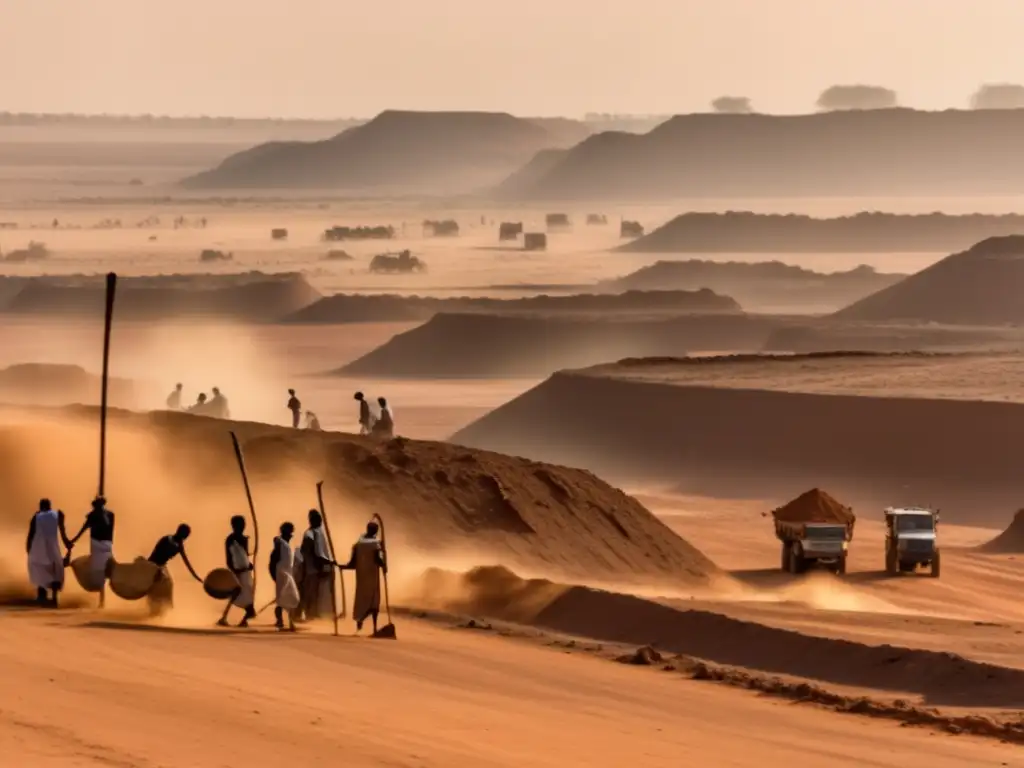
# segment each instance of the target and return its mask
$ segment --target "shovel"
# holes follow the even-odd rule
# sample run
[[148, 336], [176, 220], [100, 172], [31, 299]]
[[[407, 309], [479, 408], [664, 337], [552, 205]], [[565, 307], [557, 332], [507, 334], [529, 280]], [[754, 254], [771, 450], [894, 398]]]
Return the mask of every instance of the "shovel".
[[[385, 606], [387, 619], [387, 623], [379, 628], [372, 636], [373, 638], [390, 639], [397, 639], [396, 629], [391, 619], [388, 589], [388, 579], [386, 570], [383, 575]], [[379, 514], [374, 514], [373, 518], [378, 524], [380, 531], [381, 546], [384, 562], [388, 564], [384, 523]]]

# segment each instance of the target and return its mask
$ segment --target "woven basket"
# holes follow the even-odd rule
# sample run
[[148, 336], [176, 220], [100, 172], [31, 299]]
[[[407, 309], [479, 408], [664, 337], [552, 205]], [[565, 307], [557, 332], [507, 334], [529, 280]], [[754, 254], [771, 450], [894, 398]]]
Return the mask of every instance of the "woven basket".
[[240, 587], [240, 583], [234, 573], [230, 570], [226, 568], [218, 568], [209, 572], [203, 582], [203, 587], [206, 593], [211, 597], [218, 600], [222, 600], [230, 598]]
[[114, 563], [110, 568], [109, 583], [111, 591], [121, 599], [132, 601], [141, 599], [147, 595], [153, 587], [159, 573], [160, 567], [144, 558], [140, 557], [131, 563]]

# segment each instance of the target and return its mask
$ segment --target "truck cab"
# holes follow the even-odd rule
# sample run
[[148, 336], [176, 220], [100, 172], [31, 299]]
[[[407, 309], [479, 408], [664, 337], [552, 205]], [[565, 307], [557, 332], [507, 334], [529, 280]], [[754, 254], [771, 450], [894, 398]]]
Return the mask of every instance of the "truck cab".
[[938, 577], [940, 573], [940, 553], [937, 537], [939, 514], [937, 510], [920, 507], [891, 507], [884, 510], [886, 529], [886, 572], [891, 575], [908, 572], [913, 572], [919, 567], [928, 567], [932, 577]]

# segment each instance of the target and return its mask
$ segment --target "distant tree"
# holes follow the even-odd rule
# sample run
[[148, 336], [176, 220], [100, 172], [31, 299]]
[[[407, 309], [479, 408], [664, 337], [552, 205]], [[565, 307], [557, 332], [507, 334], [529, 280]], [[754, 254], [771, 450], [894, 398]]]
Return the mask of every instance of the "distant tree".
[[994, 83], [992, 84], [984, 84], [971, 96], [971, 109], [1017, 109], [1024, 108], [1024, 85], [1005, 83]]
[[711, 103], [713, 110], [718, 113], [739, 114], [750, 114], [754, 112], [751, 101], [748, 97], [730, 96], [722, 96], [713, 100]]
[[816, 103], [818, 108], [824, 111], [847, 110], [863, 110], [893, 108], [899, 106], [895, 91], [879, 86], [857, 84], [855, 85], [832, 85], [820, 94]]

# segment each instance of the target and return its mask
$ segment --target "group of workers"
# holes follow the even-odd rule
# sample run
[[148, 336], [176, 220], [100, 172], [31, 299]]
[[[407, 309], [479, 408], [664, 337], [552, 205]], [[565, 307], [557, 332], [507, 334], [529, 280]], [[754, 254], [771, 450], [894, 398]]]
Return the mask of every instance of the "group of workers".
[[[394, 437], [394, 420], [392, 411], [385, 397], [377, 398], [378, 413], [374, 413], [369, 402], [362, 392], [355, 392], [354, 399], [359, 402], [358, 422], [361, 435], [368, 435], [387, 440]], [[182, 407], [182, 395], [183, 385], [179, 382], [166, 400], [168, 410], [189, 412], [194, 414], [226, 419], [231, 418], [227, 399], [216, 386], [212, 388], [213, 397], [208, 399], [206, 393], [200, 393], [195, 404], [187, 407]], [[289, 389], [286, 407], [290, 413], [292, 428], [299, 429], [302, 422], [303, 408], [295, 389]], [[316, 414], [309, 410], [305, 412], [305, 429], [313, 431], [322, 431], [322, 426]]]
[[173, 411], [183, 411], [195, 414], [224, 419], [230, 419], [230, 411], [227, 399], [216, 386], [212, 388], [212, 397], [208, 398], [206, 392], [200, 392], [197, 397], [196, 402], [190, 406], [183, 407], [182, 403], [183, 383], [178, 383], [165, 401], [167, 409]]
[[[331, 615], [334, 609], [334, 568], [355, 571], [356, 585], [352, 615], [359, 631], [368, 617], [377, 633], [380, 604], [380, 575], [388, 570], [377, 522], [370, 522], [353, 547], [347, 563], [337, 563], [329, 546], [320, 512], [316, 508], [308, 512], [308, 526], [297, 551], [291, 548], [296, 526], [285, 521], [274, 540], [269, 562], [270, 575], [275, 584], [275, 626], [280, 630], [295, 630], [297, 622], [311, 621]], [[67, 535], [64, 512], [54, 509], [49, 499], [42, 499], [30, 523], [26, 547], [30, 580], [37, 591], [37, 603], [41, 606], [57, 607], [72, 549], [87, 530], [90, 534], [90, 553], [88, 564], [89, 590], [99, 592], [100, 607], [104, 606], [106, 581], [112, 576], [113, 556], [114, 513], [106, 508], [106, 499], [97, 496], [79, 532], [72, 538]], [[232, 605], [244, 610], [239, 626], [246, 627], [255, 616], [254, 570], [244, 516], [231, 517], [231, 531], [225, 541], [225, 565], [235, 576], [238, 586], [233, 590], [217, 625], [226, 626]], [[146, 596], [153, 614], [162, 613], [173, 605], [173, 581], [167, 565], [179, 556], [192, 577], [203, 582], [188, 557], [184, 544], [191, 534], [190, 525], [182, 523], [174, 533], [159, 538], [147, 560], [158, 569], [152, 586]]]

